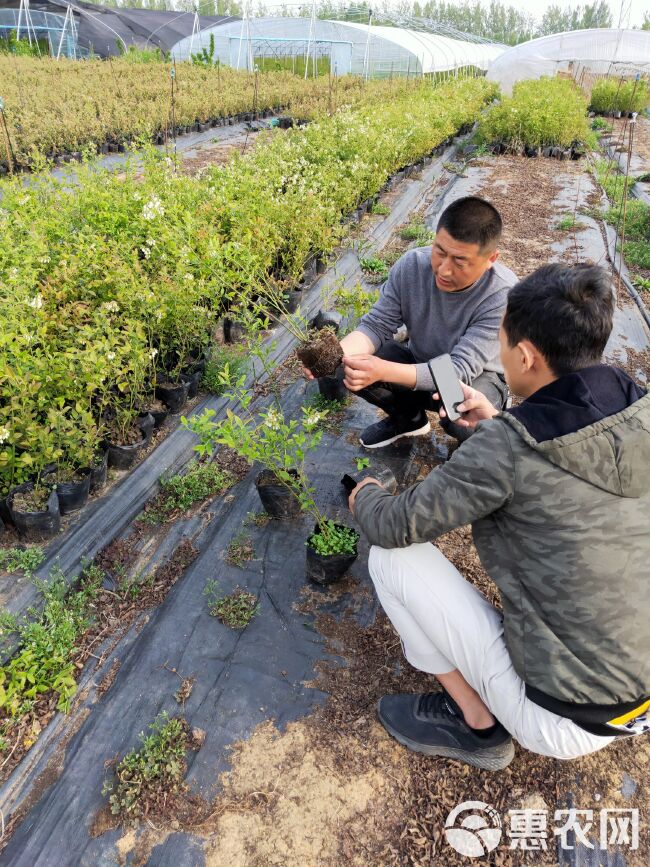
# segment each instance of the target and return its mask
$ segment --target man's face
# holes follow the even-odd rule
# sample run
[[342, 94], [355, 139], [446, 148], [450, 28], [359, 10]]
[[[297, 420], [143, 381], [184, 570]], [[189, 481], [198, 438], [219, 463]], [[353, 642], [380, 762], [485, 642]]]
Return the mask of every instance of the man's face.
[[466, 288], [476, 282], [492, 265], [498, 258], [498, 251], [487, 251], [481, 252], [479, 245], [456, 241], [445, 229], [439, 229], [433, 242], [431, 259], [437, 287], [444, 292], [455, 292]]
[[510, 347], [505, 330], [502, 325], [499, 331], [500, 355], [501, 362], [504, 369], [504, 374], [506, 382], [510, 390], [514, 395], [521, 396], [526, 396], [528, 389], [523, 369], [522, 354], [519, 346]]

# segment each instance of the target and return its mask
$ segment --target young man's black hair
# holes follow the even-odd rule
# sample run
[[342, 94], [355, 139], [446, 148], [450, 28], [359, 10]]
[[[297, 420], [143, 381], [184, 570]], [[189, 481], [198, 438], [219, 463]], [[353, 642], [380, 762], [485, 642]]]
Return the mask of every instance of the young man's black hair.
[[509, 345], [513, 347], [523, 340], [529, 340], [542, 354], [555, 376], [561, 376], [599, 363], [612, 328], [614, 303], [610, 279], [606, 271], [598, 266], [550, 264], [542, 267], [521, 281], [510, 291], [503, 326]]
[[482, 252], [496, 249], [502, 233], [502, 220], [496, 208], [485, 200], [474, 196], [468, 196], [459, 199], [450, 204], [443, 212], [439, 219], [437, 229], [447, 231], [454, 240], [469, 244], [477, 244]]

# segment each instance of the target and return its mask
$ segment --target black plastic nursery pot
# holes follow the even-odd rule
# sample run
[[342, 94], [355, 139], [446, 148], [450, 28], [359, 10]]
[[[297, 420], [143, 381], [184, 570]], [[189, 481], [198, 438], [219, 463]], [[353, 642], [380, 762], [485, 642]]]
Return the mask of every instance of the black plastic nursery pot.
[[108, 449], [104, 449], [101, 455], [99, 455], [97, 461], [90, 469], [90, 492], [92, 493], [103, 488], [107, 481], [108, 459]]
[[189, 399], [195, 398], [198, 393], [200, 384], [202, 377], [202, 370], [198, 370], [191, 373], [182, 373], [181, 378], [182, 382], [187, 384], [188, 388], [187, 397]]
[[[295, 494], [283, 484], [277, 481], [276, 477], [272, 471], [266, 469], [261, 471], [256, 480], [256, 487], [265, 512], [273, 518], [291, 518], [296, 517], [301, 513], [300, 503]], [[290, 474], [297, 479], [298, 473], [294, 470], [289, 470]]]
[[303, 299], [302, 290], [298, 289], [293, 289], [286, 293], [286, 298], [285, 305], [288, 312], [295, 312], [300, 305]]
[[223, 322], [223, 329], [224, 339], [226, 343], [236, 343], [241, 341], [245, 337], [246, 333], [245, 326], [241, 323], [231, 319], [228, 317], [224, 317]]
[[341, 375], [337, 370], [337, 375], [321, 377], [318, 381], [318, 386], [320, 394], [327, 400], [332, 401], [345, 401], [348, 396], [348, 391], [343, 382], [342, 369], [340, 367]]
[[149, 414], [141, 418], [136, 422], [142, 433], [142, 438], [139, 443], [123, 445], [108, 443], [108, 465], [116, 469], [123, 470], [130, 468], [135, 461], [139, 453], [150, 441], [154, 425], [153, 417]]
[[[158, 428], [162, 425], [169, 415], [170, 411], [168, 407], [163, 404], [162, 407], [157, 409], [150, 405], [143, 410], [144, 414], [151, 415], [154, 421], [154, 428]], [[161, 405], [164, 402], [160, 401]]]
[[61, 524], [61, 515], [57, 490], [53, 490], [48, 499], [45, 510], [32, 512], [20, 510], [13, 505], [15, 495], [33, 489], [33, 483], [27, 482], [13, 489], [8, 498], [8, 503], [11, 515], [11, 520], [20, 536], [30, 541], [35, 541], [52, 537], [59, 532]]
[[[345, 574], [358, 557], [356, 546], [354, 554], [339, 554], [323, 555], [318, 553], [311, 547], [310, 542], [312, 536], [320, 534], [320, 528], [316, 524], [313, 534], [308, 538], [306, 548], [306, 577], [315, 583], [325, 586], [338, 582]], [[335, 524], [336, 528], [341, 528], [345, 525]]]
[[61, 514], [65, 515], [83, 508], [89, 497], [91, 481], [91, 470], [87, 469], [79, 471], [79, 475], [83, 475], [83, 479], [78, 481], [57, 483], [56, 490], [59, 500], [59, 506]]
[[190, 384], [182, 381], [179, 383], [168, 383], [166, 382], [156, 385], [155, 392], [155, 396], [163, 402], [168, 408], [171, 413], [178, 413], [187, 401]]
[[12, 524], [13, 520], [11, 514], [11, 512], [8, 501], [8, 496], [2, 496], [0, 499], [0, 519], [6, 524]]

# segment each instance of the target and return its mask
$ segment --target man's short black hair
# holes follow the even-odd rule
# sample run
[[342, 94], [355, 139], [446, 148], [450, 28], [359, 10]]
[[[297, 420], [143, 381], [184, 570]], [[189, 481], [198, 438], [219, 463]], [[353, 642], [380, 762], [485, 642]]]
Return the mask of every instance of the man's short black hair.
[[438, 230], [445, 229], [453, 239], [461, 243], [478, 244], [481, 252], [496, 250], [502, 231], [502, 220], [496, 208], [485, 200], [474, 196], [468, 196], [459, 199], [450, 204], [442, 213], [438, 222]]
[[613, 292], [608, 272], [601, 267], [584, 264], [575, 265], [549, 264], [540, 268], [514, 286], [509, 293], [503, 325], [509, 344], [512, 348], [523, 340], [529, 340], [542, 354], [552, 372], [559, 376], [599, 363], [613, 325]]

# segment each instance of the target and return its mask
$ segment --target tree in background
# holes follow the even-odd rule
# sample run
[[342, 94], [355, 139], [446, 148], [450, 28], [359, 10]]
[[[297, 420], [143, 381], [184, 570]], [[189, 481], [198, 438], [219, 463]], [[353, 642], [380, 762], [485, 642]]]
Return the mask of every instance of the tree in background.
[[[612, 27], [613, 15], [607, 0], [598, 0], [574, 7], [556, 4], [549, 6], [539, 22], [529, 13], [500, 0], [490, 0], [483, 3], [478, 0], [379, 0], [375, 3], [367, 0], [352, 4], [347, 0], [318, 0], [317, 11], [318, 18], [366, 23], [371, 9], [374, 23], [398, 27], [400, 17], [425, 18], [489, 40], [512, 45], [537, 37], [573, 30], [607, 27]], [[107, 5], [157, 9], [186, 9], [193, 12], [193, 0], [91, 0]], [[291, 4], [269, 5], [263, 0], [256, 0], [253, 9], [254, 16], [271, 15], [282, 17], [309, 16], [312, 8], [307, 0], [304, 6]], [[199, 12], [204, 15], [242, 16], [242, 0], [200, 0]], [[650, 13], [645, 13], [643, 29], [650, 29]]]
[[595, 2], [584, 6], [568, 7], [562, 8], [558, 5], [549, 6], [543, 16], [537, 35], [543, 36], [566, 31], [596, 28], [608, 28], [612, 26], [612, 12], [606, 0], [595, 0]]

